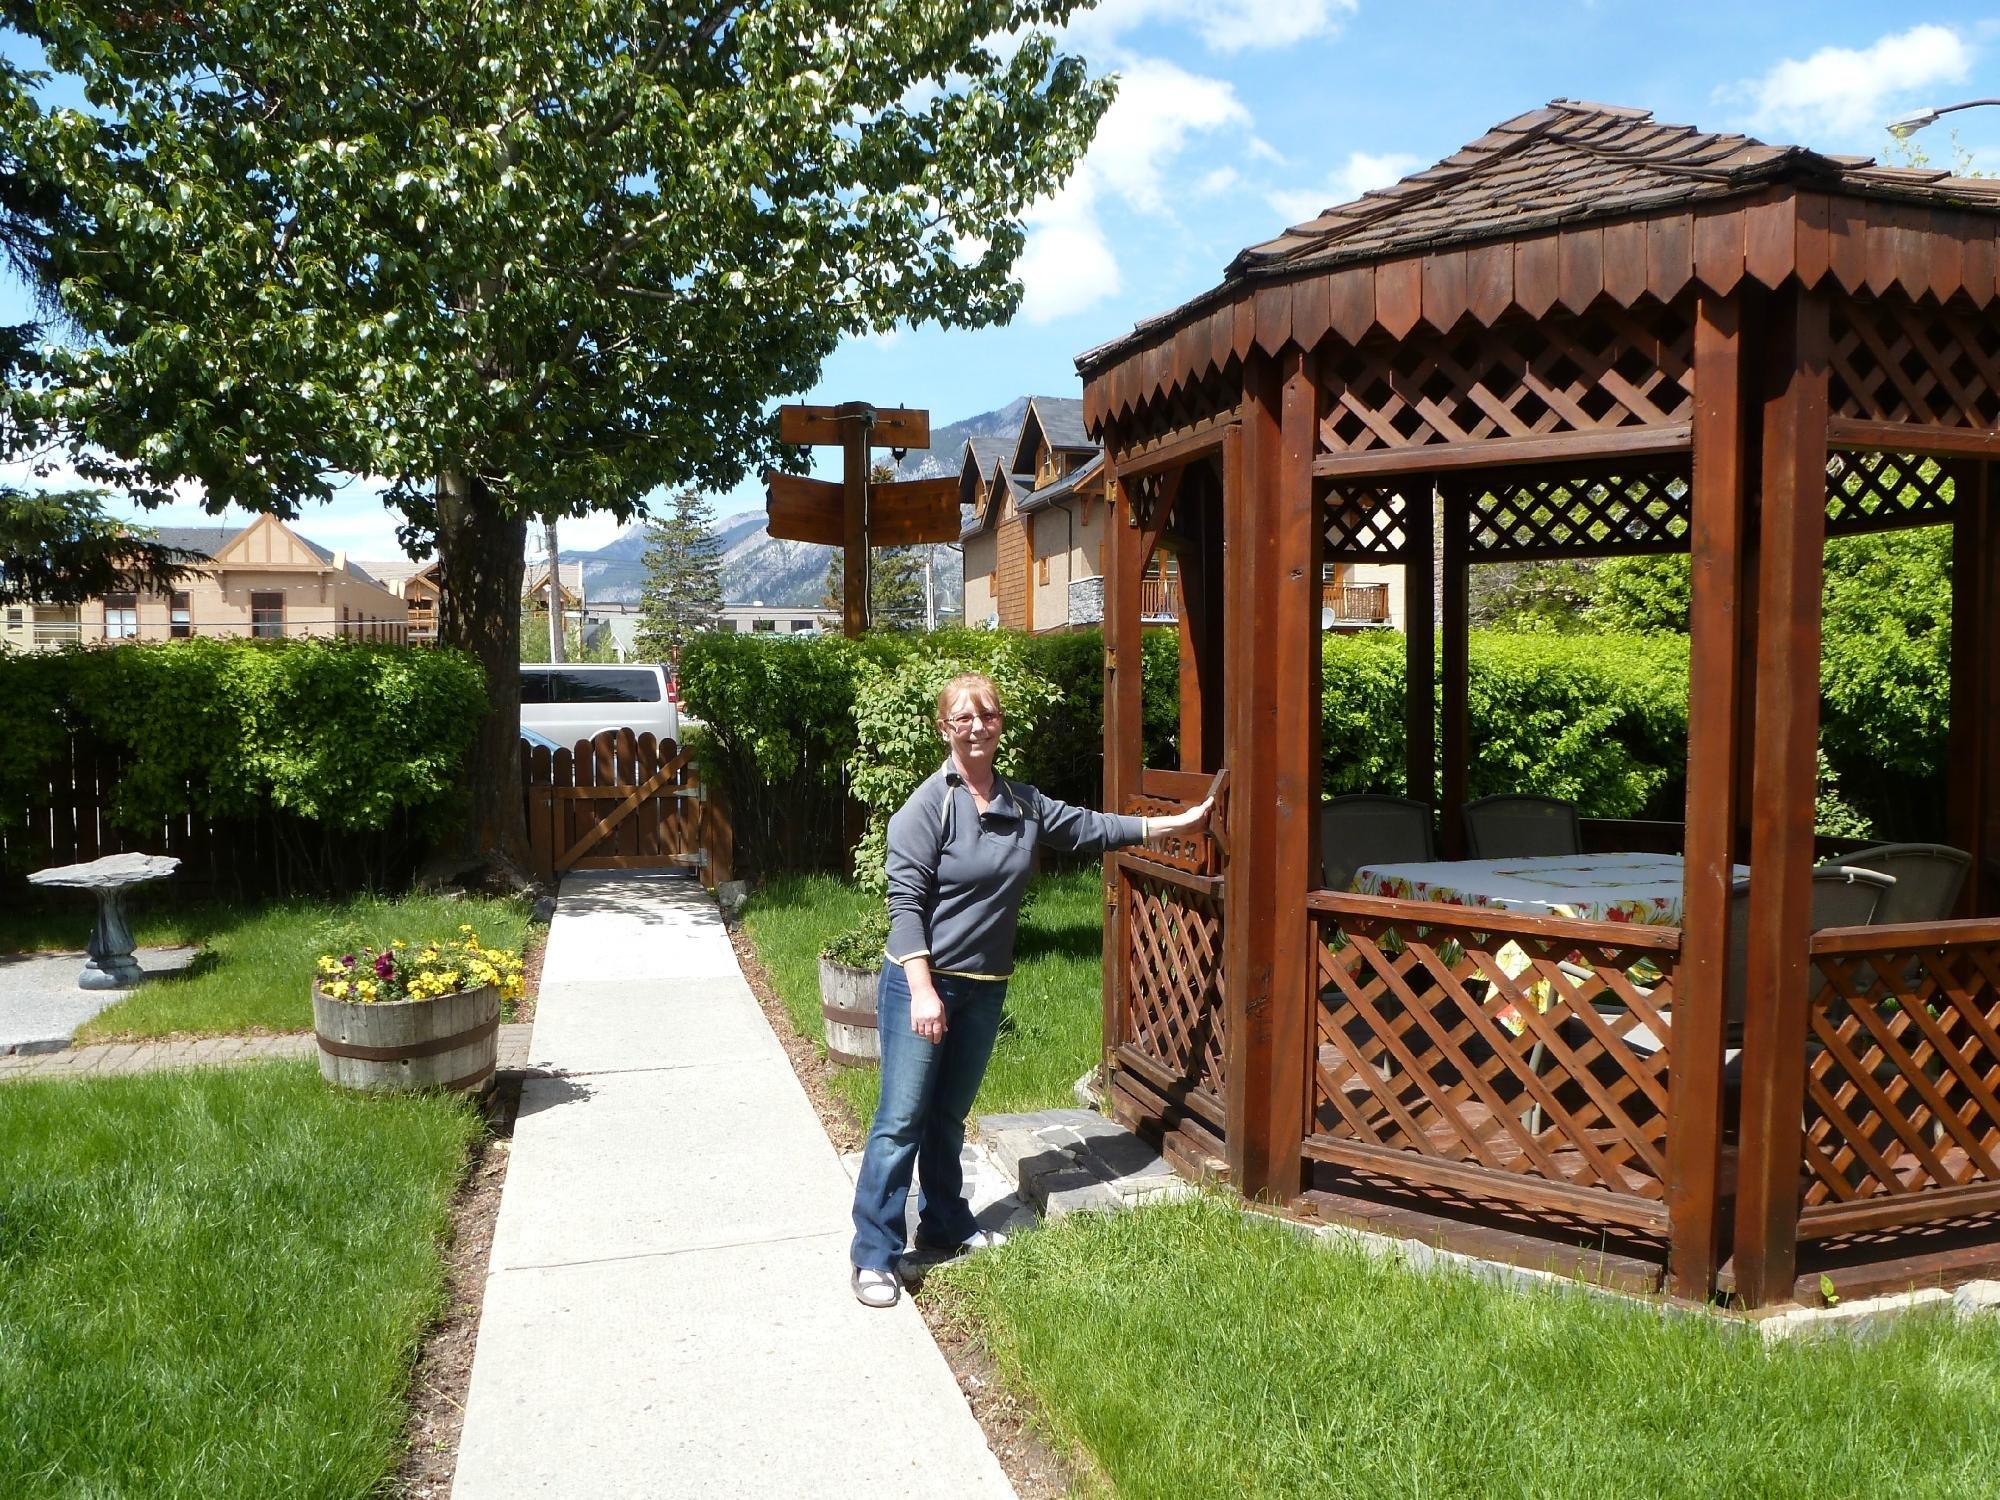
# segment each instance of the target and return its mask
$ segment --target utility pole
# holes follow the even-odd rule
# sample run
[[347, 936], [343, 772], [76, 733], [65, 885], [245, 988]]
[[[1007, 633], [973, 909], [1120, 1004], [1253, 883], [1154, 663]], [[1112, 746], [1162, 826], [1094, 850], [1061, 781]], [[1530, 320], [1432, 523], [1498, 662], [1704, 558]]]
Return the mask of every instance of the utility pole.
[[934, 561], [932, 549], [927, 546], [924, 551], [925, 625], [927, 631], [933, 632], [937, 629], [933, 567]]
[[554, 665], [565, 662], [556, 523], [551, 519], [545, 523], [545, 545], [548, 562], [548, 602], [550, 637], [550, 660]]

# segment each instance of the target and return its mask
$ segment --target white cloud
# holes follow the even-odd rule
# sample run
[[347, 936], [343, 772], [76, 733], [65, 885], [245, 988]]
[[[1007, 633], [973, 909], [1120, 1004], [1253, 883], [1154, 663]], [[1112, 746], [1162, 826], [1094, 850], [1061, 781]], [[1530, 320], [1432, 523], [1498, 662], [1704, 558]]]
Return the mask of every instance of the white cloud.
[[1014, 271], [1025, 289], [1020, 315], [1031, 324], [1044, 324], [1083, 310], [1123, 287], [1118, 263], [1096, 212], [1096, 191], [1093, 180], [1080, 171], [1076, 179], [1055, 197], [1035, 206], [1027, 215], [1028, 239]]
[[[1975, 49], [1959, 34], [1941, 25], [1925, 24], [1881, 38], [1865, 49], [1826, 47], [1803, 59], [1784, 59], [1759, 78], [1747, 80], [1723, 92], [1726, 97], [1749, 101], [1751, 127], [1761, 132], [1852, 137], [1869, 135], [1885, 125], [1893, 112], [1891, 102], [1926, 86], [1962, 82], [1968, 75]], [[1924, 99], [1914, 103], [1949, 102]]]
[[1195, 189], [1197, 196], [1208, 197], [1217, 196], [1237, 186], [1241, 176], [1233, 166], [1224, 165], [1211, 170], [1198, 181]]
[[1022, 316], [1031, 323], [1044, 323], [1078, 312], [1119, 291], [1122, 284], [1117, 258], [1098, 214], [1105, 203], [1114, 199], [1139, 215], [1171, 215], [1167, 171], [1198, 135], [1251, 124], [1249, 115], [1228, 82], [1192, 74], [1162, 59], [1138, 59], [1123, 70], [1118, 93], [1081, 165], [1063, 189], [1025, 214], [1029, 238], [1014, 272], [1024, 285]]
[[1405, 153], [1392, 152], [1379, 154], [1356, 151], [1329, 175], [1322, 186], [1300, 189], [1272, 190], [1266, 198], [1288, 224], [1300, 223], [1316, 217], [1327, 208], [1351, 202], [1369, 190], [1388, 186], [1421, 166], [1421, 158]]
[[1073, 17], [1066, 28], [1068, 40], [1089, 55], [1091, 49], [1114, 46], [1125, 33], [1149, 23], [1176, 25], [1194, 31], [1211, 51], [1226, 53], [1289, 46], [1313, 36], [1332, 34], [1343, 18], [1356, 10], [1359, 0], [1100, 0], [1096, 6]]
[[1229, 126], [1250, 126], [1250, 116], [1227, 81], [1191, 74], [1163, 59], [1141, 59], [1121, 71], [1117, 97], [1103, 119], [1080, 171], [1142, 213], [1158, 213], [1164, 208], [1163, 175], [1165, 166], [1183, 150], [1191, 136]]

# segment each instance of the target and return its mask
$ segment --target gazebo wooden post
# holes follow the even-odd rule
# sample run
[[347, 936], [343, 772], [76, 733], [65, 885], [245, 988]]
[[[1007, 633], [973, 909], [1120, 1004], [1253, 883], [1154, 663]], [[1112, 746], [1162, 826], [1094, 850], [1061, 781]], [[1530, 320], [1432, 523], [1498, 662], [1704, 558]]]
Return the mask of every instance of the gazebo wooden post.
[[[1106, 455], [1106, 553], [1104, 583], [1104, 628], [1105, 638], [1103, 792], [1105, 809], [1121, 812], [1138, 790], [1143, 747], [1142, 702], [1142, 657], [1137, 553], [1140, 537], [1132, 521], [1130, 502], [1112, 459]], [[1104, 863], [1106, 916], [1103, 976], [1103, 1045], [1108, 1078], [1110, 1058], [1124, 1041], [1126, 960], [1129, 952], [1118, 870], [1108, 858]]]
[[1290, 350], [1279, 361], [1254, 353], [1246, 363], [1240, 437], [1230, 445], [1226, 603], [1230, 631], [1227, 697], [1231, 821], [1225, 921], [1227, 1147], [1233, 1179], [1245, 1196], [1289, 1199], [1301, 1191], [1306, 1099], [1310, 940], [1305, 894], [1319, 883], [1315, 863], [1319, 777], [1318, 569], [1321, 529], [1311, 486], [1317, 397], [1310, 360]]
[[1696, 1302], [1711, 1295], [1718, 1262], [1720, 1221], [1720, 1152], [1724, 1099], [1723, 1077], [1732, 850], [1739, 813], [1737, 751], [1747, 723], [1741, 632], [1751, 610], [1738, 560], [1749, 528], [1745, 450], [1742, 305], [1736, 297], [1703, 293], [1697, 303], [1694, 356], [1696, 401], [1692, 434], [1690, 678], [1682, 935], [1670, 1047], [1667, 1197], [1672, 1290]]
[[1796, 1267], [1804, 1091], [1820, 681], [1821, 595], [1825, 538], [1829, 339], [1828, 304], [1815, 294], [1789, 289], [1775, 296], [1766, 334], [1756, 706], [1756, 758], [1751, 857], [1753, 888], [1749, 933], [1743, 1099], [1734, 1257], [1737, 1294], [1752, 1308], [1791, 1298]]
[[1436, 774], [1435, 575], [1433, 569], [1433, 544], [1435, 532], [1435, 491], [1428, 479], [1413, 479], [1404, 495], [1407, 526], [1404, 549], [1406, 637], [1405, 703], [1406, 765], [1406, 796], [1434, 807], [1437, 799]]
[[1469, 570], [1467, 526], [1469, 497], [1460, 483], [1439, 484], [1435, 495], [1443, 517], [1441, 545], [1442, 609], [1441, 692], [1442, 732], [1440, 739], [1441, 787], [1439, 806], [1441, 845], [1446, 859], [1465, 858], [1466, 844], [1463, 809], [1467, 800], [1471, 751], [1469, 724]]
[[2000, 708], [2000, 533], [1994, 510], [1993, 465], [1974, 459], [1953, 459], [1949, 465], [1954, 481], [1952, 579], [1952, 665], [1947, 815], [1948, 841], [1962, 844], [1974, 856], [1963, 908], [1974, 916], [1991, 913], [2000, 902], [1993, 862], [2000, 849], [2000, 735], [1992, 721]]

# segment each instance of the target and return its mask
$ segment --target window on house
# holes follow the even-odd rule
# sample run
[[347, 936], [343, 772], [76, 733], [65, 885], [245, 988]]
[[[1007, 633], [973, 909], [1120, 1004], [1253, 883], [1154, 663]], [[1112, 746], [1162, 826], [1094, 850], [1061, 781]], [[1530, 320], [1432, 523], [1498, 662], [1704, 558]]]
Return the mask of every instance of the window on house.
[[777, 621], [773, 619], [757, 619], [752, 622], [752, 631], [758, 633], [775, 633], [777, 628]]
[[175, 591], [169, 594], [169, 635], [174, 638], [187, 638], [193, 634], [190, 594], [183, 591]]
[[789, 629], [791, 633], [796, 633], [810, 631], [815, 628], [815, 621], [808, 619], [794, 619], [789, 622]]
[[282, 592], [253, 592], [250, 597], [251, 609], [251, 635], [257, 638], [282, 638], [285, 633], [285, 600]]
[[20, 627], [24, 622], [24, 613], [22, 608], [8, 608], [6, 612], [6, 623], [9, 628]]
[[138, 635], [137, 594], [106, 594], [104, 602], [105, 639], [135, 639]]

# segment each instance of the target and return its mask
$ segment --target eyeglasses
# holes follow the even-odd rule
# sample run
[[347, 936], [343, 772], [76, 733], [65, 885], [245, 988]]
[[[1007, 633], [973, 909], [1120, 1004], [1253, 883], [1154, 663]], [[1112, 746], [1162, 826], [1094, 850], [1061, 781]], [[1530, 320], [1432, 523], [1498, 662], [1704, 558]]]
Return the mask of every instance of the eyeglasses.
[[995, 727], [1003, 721], [1003, 714], [996, 710], [991, 712], [965, 713], [949, 717], [946, 721], [947, 725], [956, 731], [963, 732], [971, 728], [975, 722]]

